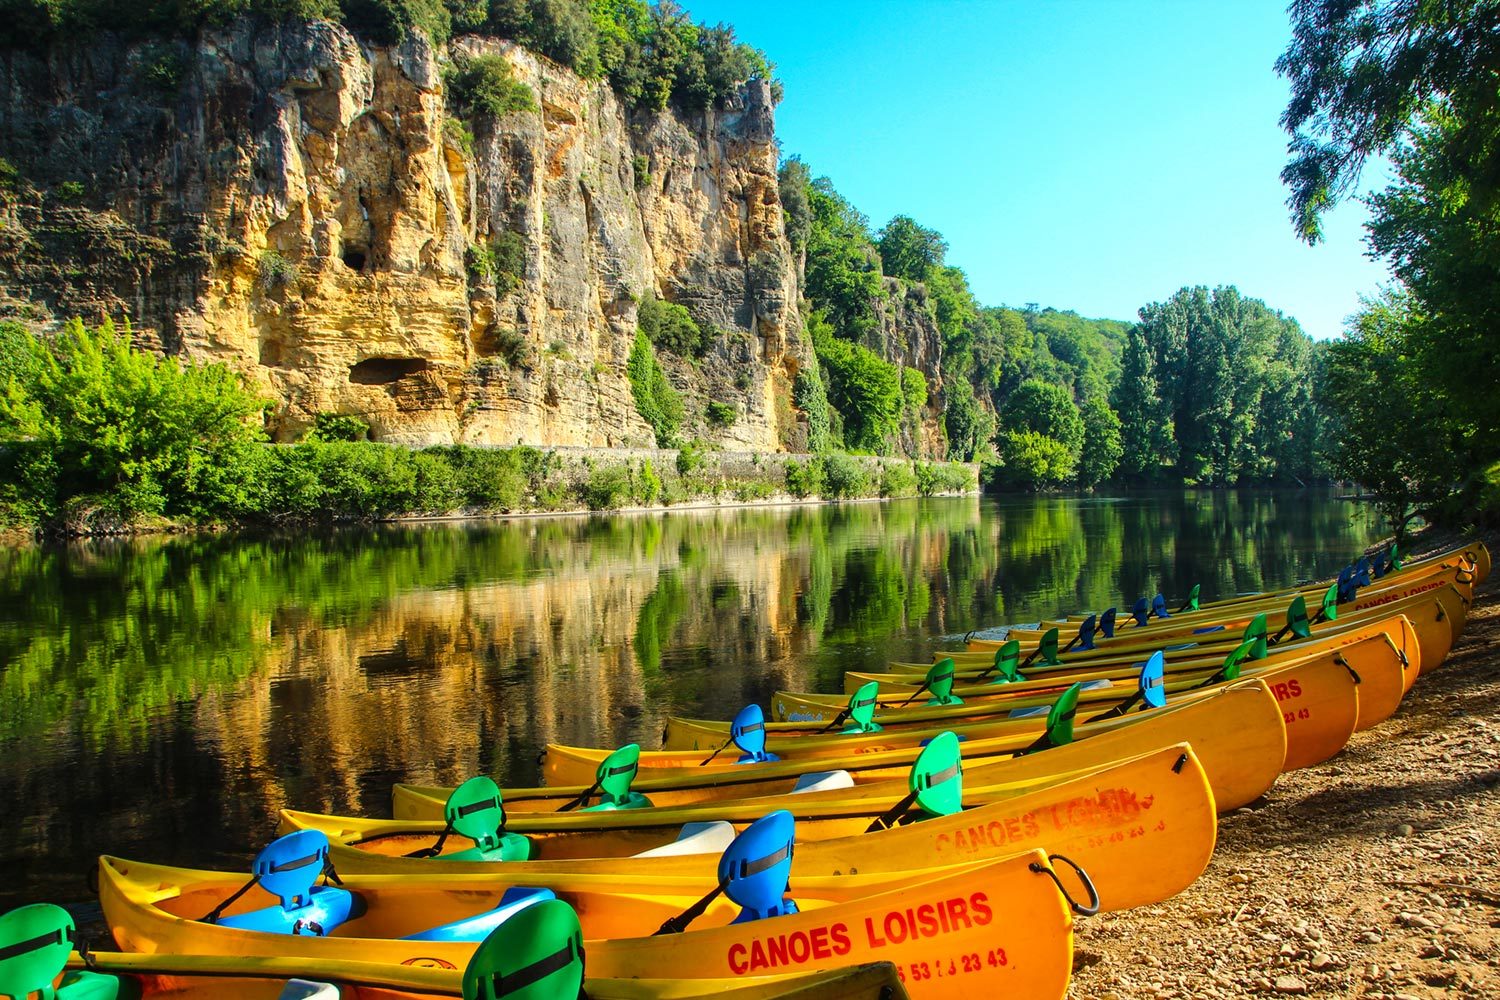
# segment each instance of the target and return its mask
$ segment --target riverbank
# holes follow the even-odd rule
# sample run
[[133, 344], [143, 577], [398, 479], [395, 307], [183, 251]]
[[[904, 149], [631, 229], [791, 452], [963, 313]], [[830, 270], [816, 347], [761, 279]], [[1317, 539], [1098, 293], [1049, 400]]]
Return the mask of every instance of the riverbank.
[[[1190, 888], [1164, 905], [1079, 920], [1072, 998], [1110, 1000], [1267, 996], [1402, 998], [1500, 995], [1500, 938], [1494, 909], [1500, 905], [1500, 858], [1494, 849], [1500, 813], [1500, 575], [1492, 575], [1478, 593], [1465, 630], [1441, 669], [1421, 677], [1394, 718], [1354, 737], [1340, 755], [1322, 765], [1282, 775], [1266, 799], [1221, 819], [1218, 848], [1205, 874]], [[1496, 552], [1499, 536], [1483, 540]], [[1422, 550], [1441, 547], [1424, 537]]]
[[[0, 493], [0, 513], [11, 510], [7, 534], [19, 536], [86, 537], [210, 530], [229, 527], [299, 527], [303, 525], [430, 521], [622, 511], [652, 511], [977, 494], [977, 466], [831, 452], [813, 455], [719, 451], [689, 444], [679, 449], [635, 450], [439, 447], [417, 450], [365, 441], [310, 441], [288, 446], [254, 445], [238, 453], [229, 469], [218, 469], [207, 500], [190, 490], [169, 502], [173, 513], [130, 510], [127, 497], [107, 494], [60, 499], [25, 496], [16, 485]], [[214, 474], [197, 473], [195, 480], [212, 479]]]

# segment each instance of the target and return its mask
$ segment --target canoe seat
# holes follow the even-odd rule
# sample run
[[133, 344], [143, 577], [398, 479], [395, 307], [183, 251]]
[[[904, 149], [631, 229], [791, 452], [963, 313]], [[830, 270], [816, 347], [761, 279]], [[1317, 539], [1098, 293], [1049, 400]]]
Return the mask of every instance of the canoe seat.
[[0, 996], [26, 998], [36, 995], [66, 1000], [115, 1000], [122, 995], [120, 981], [115, 976], [86, 971], [67, 972], [54, 992], [53, 985], [63, 972], [71, 950], [78, 939], [75, 923], [66, 910], [51, 904], [29, 904], [0, 916]]
[[234, 896], [230, 896], [204, 920], [227, 927], [277, 934], [325, 936], [345, 922], [364, 913], [364, 901], [347, 890], [331, 886], [313, 884], [326, 870], [329, 847], [327, 836], [318, 830], [300, 830], [277, 839], [263, 849], [253, 863], [252, 872], [260, 889], [278, 897], [278, 904], [229, 916], [219, 913]]
[[554, 891], [547, 889], [515, 886], [506, 890], [497, 906], [478, 915], [443, 924], [418, 933], [406, 936], [404, 940], [439, 942], [481, 942], [497, 927], [522, 910], [537, 903], [556, 898]]
[[822, 772], [813, 772], [801, 775], [792, 790], [793, 794], [852, 788], [855, 783], [850, 773], [846, 769]]
[[340, 991], [336, 985], [328, 983], [316, 982], [300, 979], [292, 979], [287, 982], [277, 1000], [340, 1000]]
[[709, 821], [685, 824], [677, 839], [671, 843], [639, 853], [635, 857], [642, 858], [721, 853], [734, 839], [736, 834], [733, 825], [724, 821]]

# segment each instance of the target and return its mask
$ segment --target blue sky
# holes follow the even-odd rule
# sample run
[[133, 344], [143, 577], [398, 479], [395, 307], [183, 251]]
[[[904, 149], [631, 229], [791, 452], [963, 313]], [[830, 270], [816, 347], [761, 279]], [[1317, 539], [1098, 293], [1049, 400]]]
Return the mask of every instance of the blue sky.
[[[1055, 0], [862, 0], [858, 1], [688, 0], [683, 4], [698, 20], [732, 23], [743, 39], [766, 50], [786, 87], [777, 123], [785, 154], [800, 155], [879, 226], [900, 212], [942, 232], [950, 243], [949, 262], [964, 268], [977, 295], [986, 304], [1055, 306], [1095, 317], [1134, 319], [1138, 308], [1190, 284], [1231, 284], [1296, 318], [1316, 338], [1336, 335], [1360, 298], [1387, 280], [1383, 266], [1364, 257], [1362, 204], [1344, 204], [1328, 219], [1326, 242], [1310, 249], [1292, 235], [1279, 176], [1287, 139], [1277, 123], [1288, 89], [1272, 68], [1290, 33], [1280, 0]], [[1366, 186], [1386, 183], [1384, 165], [1366, 171]]]

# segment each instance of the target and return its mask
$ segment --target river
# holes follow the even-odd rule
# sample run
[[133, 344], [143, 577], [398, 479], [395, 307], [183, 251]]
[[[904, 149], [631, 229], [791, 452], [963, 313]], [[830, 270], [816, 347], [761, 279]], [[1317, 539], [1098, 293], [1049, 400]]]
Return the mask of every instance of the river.
[[510, 784], [532, 783], [546, 742], [655, 746], [668, 713], [724, 718], [779, 689], [837, 690], [843, 669], [877, 669], [890, 658], [923, 659], [938, 638], [1082, 608], [1100, 608], [1162, 591], [1172, 598], [1200, 582], [1205, 600], [1329, 576], [1379, 535], [1373, 513], [1322, 492], [1175, 491], [1088, 498], [973, 498], [396, 526], [267, 537], [208, 535], [0, 549], [0, 874], [0, 910], [28, 901], [84, 899], [86, 870], [99, 852], [185, 865], [239, 869], [274, 833], [278, 808], [388, 816], [392, 782], [453, 783], [480, 772]]

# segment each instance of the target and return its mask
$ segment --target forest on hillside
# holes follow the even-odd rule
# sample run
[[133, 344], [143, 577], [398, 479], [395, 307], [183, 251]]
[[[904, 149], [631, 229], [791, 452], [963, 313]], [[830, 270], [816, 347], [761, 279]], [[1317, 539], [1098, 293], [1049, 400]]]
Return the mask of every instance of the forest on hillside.
[[987, 306], [977, 300], [962, 269], [949, 261], [943, 235], [901, 214], [876, 231], [862, 213], [794, 156], [780, 170], [781, 195], [793, 250], [804, 255], [804, 322], [821, 365], [798, 380], [795, 402], [808, 414], [816, 446], [882, 451], [894, 441], [903, 409], [937, 387], [914, 384], [922, 373], [898, 370], [864, 342], [874, 327], [876, 305], [890, 280], [920, 287], [942, 337], [941, 389], [950, 458], [982, 463], [987, 483], [1001, 489], [1091, 488], [1107, 481], [1228, 486], [1255, 483], [1305, 484], [1328, 476], [1322, 448], [1324, 418], [1315, 391], [1324, 351], [1291, 319], [1229, 286], [1183, 288], [1166, 301], [1143, 305], [1136, 322], [1090, 319], [1054, 308]]

